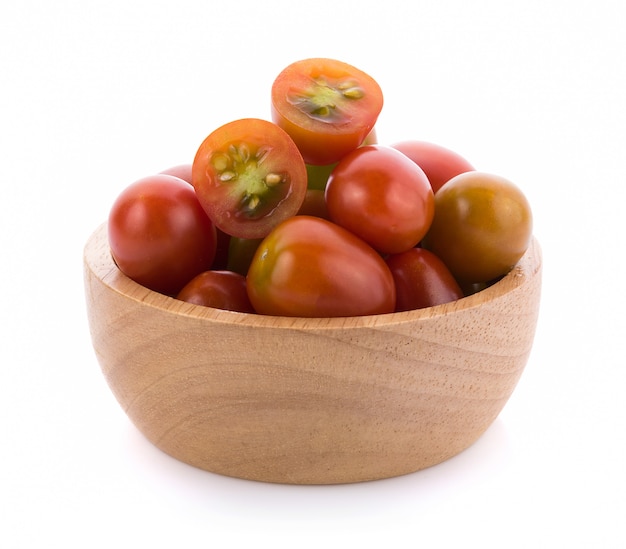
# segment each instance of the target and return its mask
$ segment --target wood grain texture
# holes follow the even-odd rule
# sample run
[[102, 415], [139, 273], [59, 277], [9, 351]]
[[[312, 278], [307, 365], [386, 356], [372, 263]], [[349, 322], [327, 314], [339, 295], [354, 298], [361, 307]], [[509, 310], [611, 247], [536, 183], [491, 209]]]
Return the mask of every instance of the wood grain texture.
[[222, 311], [189, 304], [152, 292], [125, 277], [111, 260], [104, 224], [90, 238], [84, 249], [84, 275], [87, 311], [94, 349], [107, 383], [132, 422], [156, 446], [177, 459], [203, 469], [230, 476], [278, 483], [323, 484], [355, 482], [402, 475], [442, 462], [472, 445], [496, 418], [516, 386], [531, 350], [539, 308], [541, 279], [541, 251], [536, 240], [512, 272], [489, 289], [453, 303], [422, 310], [376, 316], [327, 319], [282, 318]]

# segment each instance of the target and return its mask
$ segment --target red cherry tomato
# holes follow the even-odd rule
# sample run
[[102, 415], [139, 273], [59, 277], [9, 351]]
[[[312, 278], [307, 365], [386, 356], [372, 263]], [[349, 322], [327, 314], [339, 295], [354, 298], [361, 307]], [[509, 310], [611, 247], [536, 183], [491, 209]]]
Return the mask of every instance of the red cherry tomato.
[[[314, 165], [308, 164], [306, 165], [307, 175], [307, 184], [309, 190], [325, 190], [329, 176], [338, 163], [336, 162], [326, 165]], [[375, 128], [370, 131], [370, 132], [361, 145], [361, 146], [377, 144], [377, 133]]]
[[457, 175], [466, 172], [474, 170], [474, 167], [464, 158], [455, 152], [436, 144], [428, 142], [415, 140], [410, 140], [397, 143], [391, 146], [407, 156], [422, 168], [430, 181], [433, 191], [436, 192], [445, 183]]
[[507, 179], [491, 174], [474, 171], [461, 174], [448, 181], [435, 195], [435, 215], [432, 225], [423, 241], [423, 246], [432, 251], [443, 260], [460, 284], [488, 282], [505, 274], [518, 262], [528, 247], [532, 234], [532, 213], [529, 203], [520, 189]]
[[395, 287], [391, 273], [381, 256], [363, 241], [348, 231], [324, 219], [307, 216], [294, 216], [276, 227], [262, 242], [257, 250], [247, 275], [247, 288], [252, 305], [258, 313], [282, 316], [317, 317], [342, 317], [394, 312], [395, 304]]
[[234, 311], [250, 313], [254, 312], [249, 300], [247, 293], [245, 277], [240, 274], [228, 271], [217, 271], [211, 270], [200, 273], [188, 282], [177, 295], [177, 299], [199, 305]]
[[386, 261], [393, 275], [396, 287], [396, 311], [404, 311], [428, 307], [454, 301], [463, 297], [463, 293], [460, 287], [444, 263], [434, 253], [422, 248], [413, 248], [404, 252], [387, 257]]
[[226, 124], [213, 131], [201, 144], [194, 159], [192, 171], [192, 181], [200, 202], [217, 227], [226, 233], [240, 238], [262, 238], [277, 224], [296, 213], [303, 202], [307, 186], [306, 166], [295, 144], [285, 132], [273, 123], [258, 119], [241, 119]]
[[412, 161], [395, 149], [379, 145], [371, 145], [356, 149], [341, 160], [331, 174], [326, 189], [326, 200], [330, 219], [360, 237], [381, 253], [399, 253], [416, 246], [428, 230], [434, 214], [434, 196], [429, 182], [423, 171]]
[[215, 228], [198, 201], [192, 186], [175, 176], [160, 174], [143, 178], [124, 189], [114, 202], [108, 218], [108, 237], [112, 255], [120, 270], [135, 281], [155, 291], [170, 295], [176, 294], [191, 278], [210, 267], [215, 255], [216, 245], [216, 233]]
[[379, 84], [368, 74], [346, 63], [333, 59], [313, 58], [295, 62], [284, 69], [274, 81], [271, 92], [272, 102], [272, 120], [287, 132], [296, 143], [306, 163], [314, 165], [328, 165], [336, 162], [349, 152], [362, 144], [374, 126], [383, 106], [383, 96]]
[[192, 164], [182, 164], [180, 165], [173, 166], [159, 173], [163, 174], [176, 176], [192, 185]]

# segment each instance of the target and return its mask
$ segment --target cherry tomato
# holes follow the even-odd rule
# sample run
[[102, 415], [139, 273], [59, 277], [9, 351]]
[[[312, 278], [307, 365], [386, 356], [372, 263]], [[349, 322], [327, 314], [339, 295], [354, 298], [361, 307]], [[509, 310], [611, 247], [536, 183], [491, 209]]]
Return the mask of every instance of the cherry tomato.
[[226, 124], [213, 131], [201, 144], [194, 159], [192, 171], [192, 181], [200, 202], [217, 227], [232, 236], [244, 238], [261, 238], [280, 222], [296, 213], [303, 202], [307, 186], [307, 178], [305, 164], [295, 144], [285, 132], [273, 123], [258, 119], [241, 119]]
[[520, 189], [507, 179], [488, 173], [473, 171], [458, 175], [446, 183], [435, 195], [435, 216], [430, 229], [423, 242], [424, 247], [432, 251], [443, 260], [460, 284], [490, 281], [509, 272], [527, 250], [532, 234], [532, 214], [528, 201]]
[[287, 220], [274, 229], [263, 241], [258, 248], [248, 272], [247, 281], [248, 295], [257, 313], [284, 316], [315, 317], [343, 317], [393, 312], [395, 305], [395, 286], [389, 269], [380, 255], [363, 241], [348, 231], [324, 219], [308, 216], [296, 216]]
[[470, 171], [474, 171], [474, 167], [464, 158], [455, 152], [436, 144], [428, 142], [415, 140], [410, 140], [397, 143], [391, 146], [407, 156], [422, 168], [429, 180], [435, 194], [439, 188], [450, 179], [462, 173]]
[[173, 166], [159, 173], [163, 174], [176, 176], [192, 185], [192, 164], [181, 164], [179, 165]]
[[272, 120], [282, 128], [293, 138], [307, 164], [326, 165], [336, 162], [363, 142], [373, 128], [383, 106], [383, 96], [379, 84], [368, 74], [346, 63], [333, 59], [313, 58], [295, 62], [284, 69], [274, 81], [271, 92], [272, 104]]
[[[329, 176], [338, 163], [336, 162], [326, 165], [320, 165], [320, 166], [308, 164], [306, 165], [307, 173], [307, 181], [308, 189], [313, 190], [319, 190], [317, 189], [325, 190]], [[375, 127], [370, 132], [364, 141], [361, 146], [377, 144], [377, 135]]]
[[326, 200], [330, 219], [360, 237], [381, 253], [399, 253], [417, 245], [426, 233], [434, 216], [434, 197], [429, 181], [421, 168], [403, 154], [392, 148], [379, 145], [371, 145], [356, 149], [341, 160], [331, 174], [326, 189]]
[[194, 276], [210, 267], [215, 255], [216, 245], [216, 233], [215, 228], [198, 201], [192, 186], [177, 177], [163, 174], [158, 174], [141, 179], [124, 189], [114, 202], [108, 217], [108, 237], [112, 255], [120, 270], [135, 281], [155, 291], [173, 296]]
[[245, 277], [240, 274], [228, 271], [221, 271], [209, 270], [198, 274], [183, 287], [176, 297], [180, 300], [199, 305], [234, 311], [252, 313], [254, 311], [248, 297]]
[[446, 266], [435, 254], [423, 248], [413, 248], [399, 254], [394, 254], [387, 257], [386, 261], [393, 275], [396, 287], [396, 311], [405, 311], [428, 307], [454, 301], [463, 297], [463, 291]]

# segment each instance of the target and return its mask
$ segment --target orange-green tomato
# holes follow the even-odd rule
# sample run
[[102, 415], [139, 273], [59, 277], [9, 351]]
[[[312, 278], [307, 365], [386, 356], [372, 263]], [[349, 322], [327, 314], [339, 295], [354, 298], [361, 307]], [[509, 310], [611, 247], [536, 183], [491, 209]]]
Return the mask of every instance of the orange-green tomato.
[[343, 317], [389, 313], [395, 310], [396, 293], [393, 275], [380, 255], [362, 240], [345, 229], [324, 219], [305, 215], [296, 215], [280, 224], [262, 241], [255, 254], [247, 275], [247, 289], [250, 300], [257, 313], [281, 316], [314, 317]]
[[453, 178], [440, 188], [435, 195], [435, 216], [422, 245], [440, 257], [460, 283], [478, 283], [490, 281], [508, 273], [524, 254], [532, 236], [532, 213], [528, 200], [517, 186], [505, 178], [488, 173], [474, 171], [461, 174]]

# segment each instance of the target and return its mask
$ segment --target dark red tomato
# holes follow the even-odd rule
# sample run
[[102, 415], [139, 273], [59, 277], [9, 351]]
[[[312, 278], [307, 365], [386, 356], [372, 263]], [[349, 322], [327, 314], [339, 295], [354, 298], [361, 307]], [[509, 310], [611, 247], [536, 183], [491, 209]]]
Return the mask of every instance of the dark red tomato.
[[423, 241], [423, 246], [432, 251], [442, 259], [461, 285], [491, 281], [509, 272], [526, 251], [532, 236], [532, 213], [529, 203], [520, 189], [507, 179], [491, 174], [474, 171], [458, 175], [446, 183], [435, 195], [435, 216], [430, 229]]
[[305, 164], [294, 142], [282, 129], [270, 122], [258, 119], [240, 119], [221, 126], [210, 134], [199, 147], [193, 163], [192, 181], [200, 202], [217, 227], [229, 235], [244, 238], [261, 238], [280, 222], [296, 214], [304, 199], [307, 186], [307, 177]]
[[463, 293], [460, 287], [444, 263], [434, 253], [422, 248], [413, 248], [407, 251], [387, 257], [386, 261], [393, 275], [396, 287], [396, 311], [403, 311], [411, 310], [433, 306], [457, 300], [463, 297]]
[[182, 164], [180, 165], [173, 166], [159, 173], [168, 175], [172, 175], [178, 177], [182, 179], [192, 185], [192, 164]]
[[155, 291], [170, 295], [176, 294], [191, 278], [210, 267], [214, 259], [216, 247], [216, 233], [215, 228], [198, 201], [192, 186], [175, 176], [160, 174], [143, 178], [124, 189], [114, 202], [108, 218], [108, 238], [113, 258], [122, 272], [137, 282]]
[[464, 158], [455, 152], [439, 145], [429, 142], [414, 140], [409, 140], [394, 144], [392, 147], [398, 150], [407, 156], [422, 168], [429, 180], [434, 192], [435, 192], [449, 180], [462, 173], [474, 170], [474, 167]]
[[377, 82], [368, 74], [346, 63], [337, 60], [324, 58], [313, 58], [295, 62], [284, 69], [274, 81], [271, 92], [272, 102], [272, 119], [291, 136], [300, 150], [307, 164], [318, 165], [328, 165], [336, 162], [349, 152], [362, 144], [374, 126], [383, 106], [383, 94]]
[[395, 149], [379, 145], [371, 145], [356, 149], [341, 160], [331, 174], [326, 189], [326, 200], [330, 219], [360, 237], [381, 253], [399, 253], [416, 246], [428, 230], [434, 214], [434, 196], [429, 182], [423, 171], [411, 160]]
[[395, 304], [395, 286], [389, 269], [380, 255], [363, 241], [348, 231], [324, 219], [308, 216], [295, 216], [282, 223], [265, 238], [258, 248], [248, 272], [247, 281], [248, 295], [257, 313], [282, 316], [315, 317], [344, 317], [394, 312]]
[[199, 305], [232, 311], [253, 313], [254, 311], [248, 297], [245, 277], [240, 274], [228, 271], [217, 271], [211, 270], [200, 273], [185, 285], [176, 297], [180, 300]]

